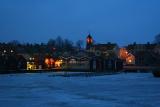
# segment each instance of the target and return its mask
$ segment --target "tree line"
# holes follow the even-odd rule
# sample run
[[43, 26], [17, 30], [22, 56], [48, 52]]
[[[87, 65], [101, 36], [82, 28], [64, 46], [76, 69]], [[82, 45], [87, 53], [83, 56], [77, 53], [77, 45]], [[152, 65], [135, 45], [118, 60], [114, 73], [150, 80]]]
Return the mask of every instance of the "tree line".
[[74, 43], [74, 42], [68, 39], [64, 39], [60, 36], [58, 36], [54, 39], [49, 39], [47, 43], [20, 43], [19, 41], [15, 40], [11, 41], [7, 43], [0, 43], [1, 49], [1, 51], [4, 51], [4, 49], [8, 49], [10, 48], [14, 50], [18, 53], [27, 53], [33, 55], [31, 54], [38, 53], [44, 53], [53, 54], [53, 53], [58, 55], [65, 52], [75, 52], [73, 51], [84, 49], [84, 42], [83, 40], [79, 40]]
[[[49, 39], [47, 43], [20, 43], [19, 41], [15, 40], [11, 41], [7, 43], [0, 43], [0, 73], [4, 72], [3, 71], [23, 69], [26, 69], [26, 60], [22, 54], [29, 54], [27, 55], [36, 57], [40, 56], [42, 57], [37, 58], [35, 59], [40, 60], [37, 62], [44, 62], [44, 58], [47, 57], [53, 57], [55, 58], [60, 56], [64, 54], [64, 53], [73, 54], [78, 52], [76, 51], [83, 50], [84, 48], [84, 42], [83, 40], [79, 40], [74, 43], [74, 42], [68, 39], [63, 39], [62, 37], [58, 36], [57, 38], [53, 39]], [[38, 53], [38, 56], [37, 55]]]

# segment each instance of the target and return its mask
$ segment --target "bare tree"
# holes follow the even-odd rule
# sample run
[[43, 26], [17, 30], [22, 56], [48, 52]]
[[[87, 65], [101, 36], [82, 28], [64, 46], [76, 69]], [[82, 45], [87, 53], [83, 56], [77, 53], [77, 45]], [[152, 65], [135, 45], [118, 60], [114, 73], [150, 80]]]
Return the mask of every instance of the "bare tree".
[[60, 37], [62, 36], [58, 36], [55, 40], [55, 44], [58, 49], [58, 50], [62, 50], [64, 42], [62, 38]]
[[8, 43], [10, 44], [17, 45], [21, 43], [17, 40], [13, 40]]
[[50, 46], [55, 46], [55, 42], [56, 43], [54, 39], [49, 39], [47, 45]]
[[67, 39], [65, 39], [64, 42], [64, 51], [72, 51], [73, 47], [73, 42]]
[[84, 41], [83, 40], [79, 40], [76, 42], [76, 46], [78, 49], [82, 49], [84, 44]]
[[159, 44], [160, 44], [160, 34], [156, 35], [155, 38], [154, 43]]

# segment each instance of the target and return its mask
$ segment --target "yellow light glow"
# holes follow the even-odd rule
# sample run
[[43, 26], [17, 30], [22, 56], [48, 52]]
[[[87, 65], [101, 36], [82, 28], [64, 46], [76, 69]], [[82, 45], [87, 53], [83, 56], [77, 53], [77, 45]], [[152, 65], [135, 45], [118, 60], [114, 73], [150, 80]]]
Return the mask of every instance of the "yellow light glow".
[[87, 38], [87, 43], [92, 43], [94, 41], [90, 38]]
[[45, 60], [45, 64], [49, 65], [47, 64], [49, 64], [49, 59], [47, 57]]
[[131, 63], [133, 61], [131, 59], [127, 62]]
[[53, 58], [50, 58], [50, 64], [53, 65], [54, 63], [54, 62]]
[[35, 70], [36, 68], [36, 67], [35, 63], [27, 62], [27, 70]]
[[131, 54], [130, 53], [126, 59], [126, 64], [135, 64], [135, 56]]
[[128, 57], [128, 52], [125, 48], [121, 48], [119, 52], [119, 57], [124, 60]]
[[55, 66], [56, 68], [60, 68], [62, 64], [63, 61], [62, 60], [59, 60], [55, 61]]

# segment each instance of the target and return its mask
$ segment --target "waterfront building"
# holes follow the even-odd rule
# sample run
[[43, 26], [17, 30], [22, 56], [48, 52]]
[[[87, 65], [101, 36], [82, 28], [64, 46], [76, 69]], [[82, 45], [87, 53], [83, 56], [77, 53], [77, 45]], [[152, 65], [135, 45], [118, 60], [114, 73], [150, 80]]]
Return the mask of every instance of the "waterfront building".
[[62, 60], [62, 68], [65, 69], [80, 69], [78, 70], [82, 69], [83, 70], [84, 69], [89, 70], [89, 64], [90, 58], [85, 50], [79, 50], [81, 51], [77, 51], [74, 55], [73, 53], [71, 54], [65, 54], [59, 57], [60, 60]]
[[152, 44], [148, 43], [144, 44], [138, 44], [134, 43], [132, 44], [128, 44], [130, 45], [126, 46], [126, 48], [129, 52], [135, 56], [135, 64], [141, 66], [155, 65], [159, 63], [160, 63], [160, 59], [159, 59], [158, 55], [160, 48], [157, 44]]

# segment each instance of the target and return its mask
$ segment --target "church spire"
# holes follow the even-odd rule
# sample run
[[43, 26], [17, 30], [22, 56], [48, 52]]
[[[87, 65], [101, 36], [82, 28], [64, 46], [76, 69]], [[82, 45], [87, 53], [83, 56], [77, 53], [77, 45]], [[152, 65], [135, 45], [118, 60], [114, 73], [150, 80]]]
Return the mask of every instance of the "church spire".
[[91, 35], [89, 34], [91, 33], [89, 33], [86, 39], [86, 50], [90, 49], [90, 48], [93, 44], [93, 40]]

